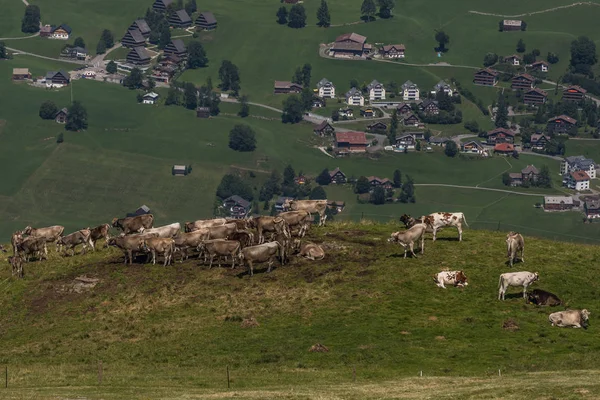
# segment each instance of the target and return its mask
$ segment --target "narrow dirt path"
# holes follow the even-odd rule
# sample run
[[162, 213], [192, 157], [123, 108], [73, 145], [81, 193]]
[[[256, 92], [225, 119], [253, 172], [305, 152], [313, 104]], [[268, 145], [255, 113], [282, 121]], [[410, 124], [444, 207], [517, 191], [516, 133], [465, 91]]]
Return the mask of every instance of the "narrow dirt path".
[[526, 193], [508, 190], [500, 189], [488, 188], [473, 186], [454, 185], [446, 184], [414, 184], [414, 186], [421, 186], [440, 187], [444, 187], [457, 188], [466, 189], [481, 190], [490, 191], [520, 195], [527, 196], [546, 196], [550, 194], [532, 193]]
[[21, 54], [23, 55], [27, 55], [35, 57], [54, 61], [58, 61], [68, 63], [81, 65], [85, 65], [85, 63], [86, 62], [73, 60], [56, 58], [44, 56], [20, 50], [14, 48], [6, 47], [7, 50], [13, 51], [15, 55]]
[[103, 54], [98, 55], [89, 62], [93, 65], [97, 67], [102, 63], [107, 55], [113, 51], [117, 49], [122, 47], [122, 43], [118, 43], [113, 46], [113, 47], [109, 49]]
[[508, 18], [514, 18], [533, 15], [538, 14], [546, 13], [568, 8], [585, 5], [592, 6], [600, 6], [600, 4], [592, 2], [577, 2], [568, 5], [560, 6], [555, 7], [543, 10], [520, 14], [514, 15], [506, 15], [493, 13], [489, 13], [471, 10], [467, 12], [472, 14]]

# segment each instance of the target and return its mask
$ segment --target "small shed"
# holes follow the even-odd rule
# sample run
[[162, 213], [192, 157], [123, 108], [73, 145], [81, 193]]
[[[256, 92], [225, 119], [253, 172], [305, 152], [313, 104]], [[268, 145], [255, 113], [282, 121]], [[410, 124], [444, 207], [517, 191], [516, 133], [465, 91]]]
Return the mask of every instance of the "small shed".
[[210, 108], [208, 107], [198, 107], [196, 110], [196, 114], [198, 118], [209, 118], [210, 116]]
[[159, 96], [158, 94], [154, 92], [150, 92], [143, 95], [143, 104], [155, 104]]
[[68, 109], [66, 108], [62, 108], [62, 109], [58, 111], [55, 117], [55, 121], [60, 124], [65, 124], [67, 120], [68, 114]]
[[135, 212], [131, 213], [127, 213], [126, 217], [131, 217], [148, 214], [151, 214], [151, 211], [149, 207], [145, 205], [140, 206]]
[[31, 79], [31, 74], [28, 68], [13, 68], [12, 80], [22, 80]]
[[172, 175], [175, 176], [186, 176], [187, 174], [188, 169], [186, 165], [173, 165], [172, 170]]

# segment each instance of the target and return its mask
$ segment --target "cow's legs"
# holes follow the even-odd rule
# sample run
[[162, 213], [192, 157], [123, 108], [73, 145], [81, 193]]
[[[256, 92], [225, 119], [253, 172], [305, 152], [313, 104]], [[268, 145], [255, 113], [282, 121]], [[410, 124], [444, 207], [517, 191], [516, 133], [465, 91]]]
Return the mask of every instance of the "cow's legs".
[[248, 269], [250, 273], [250, 276], [253, 276], [253, 265], [251, 260], [247, 260], [248, 264]]
[[524, 257], [524, 249], [525, 248], [521, 249], [521, 261], [524, 263], [525, 262]]
[[433, 241], [436, 241], [436, 237], [437, 229], [435, 226], [433, 229]]
[[524, 285], [523, 288], [523, 298], [526, 299], [527, 297], [526, 293], [527, 291], [527, 285]]
[[421, 237], [421, 254], [424, 254], [424, 232], [423, 235]]
[[402, 258], [406, 258], [407, 256], [407, 246], [403, 243], [400, 244], [403, 246], [404, 250], [404, 257]]
[[273, 265], [273, 257], [271, 257], [268, 261], [268, 268], [267, 273], [270, 273]]
[[417, 257], [415, 253], [414, 252], [414, 241], [411, 241], [409, 245], [410, 250], [413, 257], [415, 258]]
[[214, 255], [212, 253], [210, 256], [210, 260], [209, 269], [213, 268], [212, 267], [213, 259], [214, 259]]
[[462, 234], [463, 232], [461, 226], [457, 226], [458, 231], [459, 235], [459, 241], [462, 241]]

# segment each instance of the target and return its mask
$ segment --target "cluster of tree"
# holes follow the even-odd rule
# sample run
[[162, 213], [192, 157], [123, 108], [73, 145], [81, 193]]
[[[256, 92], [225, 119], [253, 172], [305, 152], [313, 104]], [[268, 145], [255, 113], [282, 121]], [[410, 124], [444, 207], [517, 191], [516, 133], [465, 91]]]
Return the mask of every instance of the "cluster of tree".
[[99, 54], [103, 54], [107, 51], [105, 50], [112, 48], [114, 45], [114, 36], [110, 30], [106, 29], [105, 28], [102, 32], [101, 37], [97, 45], [96, 49], [96, 53]]
[[388, 135], [388, 140], [390, 144], [394, 144], [399, 124], [399, 119], [397, 111], [397, 109], [394, 109], [390, 121]]
[[220, 68], [218, 73], [221, 83], [219, 86], [222, 91], [227, 91], [231, 90], [234, 96], [238, 95], [240, 88], [240, 81], [241, 83], [238, 67], [228, 60], [223, 60]]
[[569, 101], [553, 103], [549, 102], [539, 106], [534, 117], [534, 122], [538, 124], [545, 124], [548, 119], [558, 115], [566, 115], [578, 120], [578, 126], [585, 126], [586, 124], [594, 128], [598, 126], [599, 111], [595, 102], [589, 99], [587, 99], [578, 103]]
[[107, 73], [112, 74], [118, 73], [117, 72], [117, 65], [113, 60], [109, 61], [107, 65], [106, 64], [106, 69]]
[[591, 78], [585, 75], [569, 73], [566, 73], [563, 77], [563, 82], [568, 82], [582, 87], [592, 94], [596, 95], [600, 95], [600, 83], [594, 79]]
[[439, 114], [426, 114], [422, 112], [418, 113], [419, 118], [424, 122], [430, 124], [441, 124], [443, 125], [458, 124], [462, 122], [462, 112], [459, 110], [451, 111], [451, 112], [440, 110]]
[[251, 127], [247, 125], [243, 124], [236, 124], [232, 129], [229, 134], [229, 147], [235, 151], [246, 152], [250, 152], [256, 150], [256, 140], [255, 133]]
[[571, 52], [570, 69], [572, 73], [585, 75], [593, 78], [592, 68], [598, 61], [595, 42], [585, 36], [580, 36], [571, 43], [570, 54]]
[[[536, 180], [527, 180], [522, 182], [522, 187], [527, 187], [534, 186], [532, 187], [552, 188], [552, 181], [549, 169], [547, 165], [543, 165], [540, 170], [538, 176]], [[505, 186], [511, 186], [512, 180], [509, 173], [505, 172], [502, 176], [502, 181]]]
[[487, 107], [483, 104], [482, 100], [477, 98], [469, 89], [465, 88], [462, 87], [459, 81], [453, 80], [453, 82], [460, 94], [472, 102], [477, 105], [477, 106], [483, 114], [484, 115], [489, 115], [489, 111]]
[[208, 59], [205, 51], [201, 43], [198, 41], [192, 40], [187, 45], [188, 54], [187, 61], [187, 69], [194, 69], [206, 67], [208, 64]]
[[325, 0], [321, 0], [320, 6], [319, 7], [317, 11], [317, 25], [321, 27], [329, 27], [331, 24], [331, 19], [327, 4]]
[[[302, 121], [304, 112], [306, 109], [306, 104], [300, 96], [293, 94], [283, 101], [282, 123], [297, 123]], [[302, 93], [303, 95], [310, 88], [305, 88]], [[310, 96], [312, 103], [312, 92]], [[308, 96], [304, 95], [305, 100]]]
[[526, 54], [525, 53], [523, 57], [523, 61], [526, 65], [528, 64], [532, 64], [535, 62], [536, 62], [537, 57], [540, 56], [540, 50], [538, 49], [533, 49], [532, 51]]
[[150, 43], [157, 45], [158, 49], [163, 49], [170, 43], [171, 35], [168, 18], [171, 13], [178, 10], [180, 5], [183, 9], [181, 2], [172, 2], [169, 6], [167, 13], [161, 13], [151, 9], [147, 9], [145, 19], [151, 31], [148, 39]]
[[395, 0], [377, 0], [377, 5], [374, 0], [363, 0], [361, 7], [361, 18], [367, 22], [374, 20], [377, 13], [377, 6], [379, 6], [379, 10], [378, 17], [385, 19], [392, 17], [392, 11], [395, 6]]
[[[521, 21], [521, 31], [526, 31], [527, 27], [527, 23], [525, 21]], [[503, 20], [500, 20], [499, 23], [499, 31], [502, 32], [504, 31], [504, 25]]]
[[295, 4], [290, 8], [289, 13], [285, 6], [281, 6], [278, 10], [276, 14], [277, 22], [282, 25], [287, 24], [289, 27], [298, 29], [306, 26], [306, 12], [304, 6], [301, 4]]
[[26, 5], [25, 12], [23, 18], [22, 17], [21, 31], [25, 33], [34, 33], [40, 31], [40, 25], [41, 17], [40, 8], [36, 5]]
[[0, 59], [7, 59], [9, 58], [9, 54], [6, 48], [5, 43], [6, 42], [0, 41]]
[[39, 115], [42, 119], [47, 120], [51, 120], [55, 118], [57, 113], [58, 113], [58, 108], [55, 103], [49, 100], [43, 102], [42, 103], [39, 110]]
[[240, 109], [237, 115], [243, 118], [244, 118], [250, 115], [249, 101], [247, 95], [242, 95], [239, 100], [240, 104]]
[[435, 50], [442, 53], [447, 51], [446, 45], [450, 42], [450, 38], [448, 34], [447, 35], [444, 31], [440, 31], [436, 30], [435, 36], [435, 40], [438, 44], [438, 46]]
[[483, 64], [486, 68], [487, 67], [491, 66], [497, 63], [499, 58], [497, 54], [495, 53], [489, 52], [484, 56]]
[[[564, 155], [566, 150], [565, 144], [569, 137], [561, 136], [552, 136], [548, 142], [545, 147], [541, 152], [545, 154], [552, 155]], [[528, 118], [525, 118], [520, 122], [521, 126], [521, 133], [522, 141], [523, 145], [527, 146], [531, 142], [531, 138], [532, 134], [541, 132], [537, 131], [536, 133], [535, 127], [531, 124], [535, 121]], [[539, 152], [539, 150], [534, 150], [535, 152]]]
[[225, 199], [234, 195], [238, 195], [248, 201], [252, 201], [254, 198], [254, 193], [251, 186], [241, 177], [237, 175], [233, 174], [227, 174], [223, 176], [223, 177], [218, 187], [217, 188], [216, 195], [221, 201]]
[[454, 157], [458, 154], [459, 150], [457, 143], [453, 140], [448, 140], [445, 145], [444, 154], [449, 157]]
[[143, 87], [143, 74], [140, 68], [134, 67], [130, 72], [130, 73], [123, 81], [123, 86], [127, 87], [130, 89], [139, 89]]
[[86, 129], [88, 126], [88, 118], [87, 111], [80, 101], [74, 101], [68, 109], [68, 113], [66, 122], [65, 129], [71, 131], [78, 131]]
[[312, 67], [310, 63], [306, 63], [301, 67], [297, 67], [292, 78], [292, 82], [302, 85], [306, 88], [310, 86]]
[[479, 133], [479, 129], [480, 129], [477, 121], [476, 120], [472, 120], [470, 121], [466, 121], [464, 124], [464, 128], [474, 133]]
[[[354, 192], [360, 196], [370, 193], [369, 202], [376, 205], [383, 204], [387, 201], [393, 200], [394, 193], [393, 189], [385, 189], [381, 186], [377, 186], [373, 188], [368, 180], [365, 176], [361, 176], [356, 181], [354, 185]], [[414, 185], [414, 181], [411, 177], [407, 175], [404, 184], [402, 184], [402, 175], [400, 170], [395, 170], [393, 176], [393, 187], [401, 189], [397, 200], [403, 203], [415, 203], [416, 201]]]
[[550, 52], [548, 52], [546, 60], [551, 64], [555, 64], [559, 62], [559, 58], [558, 54]]

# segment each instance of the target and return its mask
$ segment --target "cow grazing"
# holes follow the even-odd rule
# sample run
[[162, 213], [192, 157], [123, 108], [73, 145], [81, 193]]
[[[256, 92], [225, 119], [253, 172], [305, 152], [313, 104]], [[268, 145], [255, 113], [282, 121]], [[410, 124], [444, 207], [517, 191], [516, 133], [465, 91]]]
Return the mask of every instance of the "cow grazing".
[[19, 278], [24, 278], [23, 260], [20, 256], [16, 255], [12, 256], [9, 256], [7, 260], [11, 265], [12, 269], [12, 274], [13, 276], [17, 276]]
[[526, 271], [520, 272], [514, 272], [501, 274], [499, 280], [499, 291], [498, 300], [504, 300], [506, 291], [509, 286], [523, 286], [523, 298], [526, 299], [527, 297], [526, 293], [528, 287], [539, 279], [538, 273], [533, 273]]
[[143, 229], [149, 229], [153, 227], [154, 217], [151, 213], [137, 216], [122, 218], [114, 218], [112, 221], [112, 226], [116, 228], [121, 229], [125, 235], [139, 232]]
[[119, 248], [124, 252], [125, 260], [124, 262], [126, 265], [128, 260], [130, 265], [132, 265], [133, 253], [143, 251], [143, 246], [144, 240], [153, 236], [157, 234], [152, 234], [150, 235], [131, 235], [119, 237], [114, 237], [110, 238], [107, 242], [109, 246], [114, 246]]
[[426, 225], [422, 223], [418, 223], [409, 229], [405, 231], [401, 232], [394, 232], [388, 240], [388, 242], [398, 243], [403, 246], [404, 250], [404, 259], [407, 255], [407, 249], [410, 249], [412, 256], [416, 257], [414, 250], [414, 242], [420, 240], [421, 242], [421, 254], [424, 254], [424, 236], [426, 229]]
[[265, 239], [264, 232], [272, 232], [276, 234], [283, 234], [287, 237], [290, 237], [289, 229], [284, 219], [280, 217], [266, 216], [258, 216], [260, 217], [255, 217], [250, 220], [250, 226], [257, 229], [258, 235], [258, 243], [260, 244], [264, 243]]
[[199, 248], [202, 242], [203, 241], [208, 239], [210, 233], [208, 228], [203, 228], [190, 232], [180, 233], [174, 237], [174, 247], [175, 251], [181, 252], [181, 262], [188, 257], [188, 249], [192, 248], [193, 249]]
[[462, 241], [462, 223], [468, 226], [467, 222], [463, 213], [461, 212], [450, 213], [444, 212], [437, 212], [424, 217], [423, 222], [430, 226], [433, 232], [433, 241], [437, 240], [436, 239], [437, 231], [444, 227], [456, 227], [458, 231], [459, 235], [459, 241]]
[[304, 237], [308, 228], [308, 224], [311, 219], [311, 214], [306, 210], [301, 210], [297, 211], [290, 211], [281, 213], [277, 216], [284, 219], [291, 231], [293, 231], [296, 227], [298, 230], [298, 237]]
[[319, 226], [324, 226], [326, 220], [327, 200], [291, 200], [287, 199], [284, 204], [285, 208], [292, 211], [299, 211], [304, 210], [310, 213], [316, 213], [320, 216], [319, 222]]
[[299, 244], [299, 252], [298, 256], [304, 257], [312, 261], [317, 260], [323, 260], [325, 257], [325, 253], [322, 247], [316, 244], [310, 242]]
[[555, 306], [562, 305], [562, 301], [555, 295], [549, 292], [539, 289], [535, 289], [531, 292], [527, 296], [529, 304], [530, 302], [539, 306]]
[[590, 313], [586, 308], [581, 310], [569, 310], [558, 312], [553, 313], [549, 315], [549, 322], [553, 325], [551, 326], [565, 327], [582, 328], [587, 329], [589, 318]]
[[241, 218], [243, 219], [226, 219], [226, 224], [233, 223], [236, 225], [237, 230], [245, 230], [249, 229], [249, 220], [245, 218]]
[[152, 237], [143, 239], [141, 247], [142, 247], [143, 251], [152, 253], [152, 263], [156, 265], [156, 253], [164, 255], [164, 266], [168, 266], [171, 262], [174, 249], [174, 239], [170, 238], [156, 237]]
[[520, 233], [511, 231], [507, 235], [506, 241], [507, 247], [507, 256], [509, 259], [509, 263], [512, 268], [514, 262], [517, 258], [517, 253], [521, 252], [520, 253], [520, 260], [524, 263], [524, 241], [523, 237]]
[[446, 289], [445, 284], [452, 285], [456, 287], [463, 287], [468, 285], [467, 278], [463, 271], [442, 271], [435, 275], [434, 276], [434, 280], [438, 287]]
[[39, 259], [47, 259], [46, 246], [46, 239], [43, 237], [38, 237], [30, 236], [18, 240], [16, 248], [17, 250], [16, 256], [20, 256], [25, 262], [28, 262], [31, 256], [36, 257]]
[[214, 258], [217, 257], [219, 260], [219, 267], [220, 265], [220, 257], [222, 256], [226, 258], [231, 255], [232, 259], [232, 270], [235, 266], [235, 260], [240, 257], [241, 246], [239, 242], [232, 240], [227, 240], [217, 239], [215, 240], [210, 240], [206, 241], [201, 245], [203, 249], [208, 256], [210, 260], [209, 269], [211, 269]]
[[224, 225], [207, 228], [209, 232], [209, 239], [226, 239], [230, 235], [236, 232], [237, 230], [236, 224], [232, 223], [224, 224]]
[[240, 258], [248, 268], [251, 277], [253, 274], [253, 264], [255, 263], [268, 262], [268, 268], [267, 272], [271, 272], [274, 259], [279, 255], [282, 261], [283, 266], [284, 254], [283, 247], [281, 243], [274, 241], [276, 242], [270, 242], [244, 248], [241, 252]]
[[172, 223], [164, 226], [147, 229], [142, 228], [140, 233], [157, 233], [159, 238], [173, 238], [181, 231], [181, 227], [180, 223]]
[[254, 234], [251, 232], [247, 230], [238, 230], [238, 231], [231, 234], [227, 236], [227, 240], [231, 240], [238, 241], [240, 244], [242, 248], [250, 246], [254, 244]]
[[101, 239], [105, 239], [106, 243], [105, 242], [105, 247], [109, 247], [107, 243], [110, 236], [110, 224], [102, 224], [91, 229], [90, 239], [93, 251], [95, 251], [96, 242]]
[[192, 222], [185, 222], [184, 227], [186, 233], [192, 232], [204, 228], [208, 228], [223, 225], [228, 221], [224, 218], [217, 218], [215, 219], [203, 220], [199, 220]]
[[[59, 225], [42, 228], [32, 228], [31, 226], [27, 226], [23, 231], [23, 234], [33, 237], [45, 238], [44, 251], [47, 256], [47, 250], [46, 243], [57, 243], [58, 239], [64, 232], [65, 227]], [[59, 252], [59, 246], [60, 245], [56, 244], [56, 251]]]
[[93, 244], [91, 241], [91, 230], [88, 228], [77, 231], [65, 236], [61, 236], [58, 241], [57, 244], [61, 246], [64, 246], [65, 254], [70, 250], [72, 251], [72, 255], [75, 256], [75, 249], [78, 244], [83, 244], [82, 254], [85, 254], [88, 245], [93, 248]]

